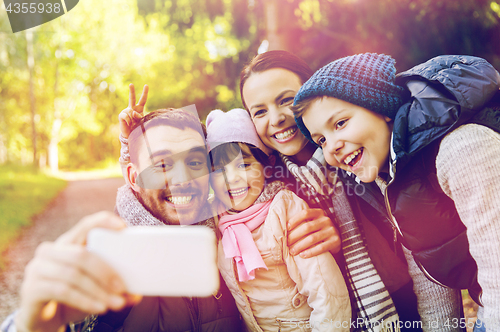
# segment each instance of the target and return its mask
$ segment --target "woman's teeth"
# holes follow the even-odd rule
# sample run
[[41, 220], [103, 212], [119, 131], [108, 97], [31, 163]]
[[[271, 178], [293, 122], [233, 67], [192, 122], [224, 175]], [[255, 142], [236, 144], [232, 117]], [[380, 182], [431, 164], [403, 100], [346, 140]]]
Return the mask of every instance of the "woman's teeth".
[[190, 200], [191, 202], [193, 196], [170, 196], [166, 198], [168, 199], [167, 200], [175, 205], [184, 205], [190, 203]]
[[344, 159], [344, 163], [347, 165], [348, 165], [352, 162], [355, 157], [361, 153], [362, 149], [363, 148], [360, 148], [349, 155]]
[[285, 131], [280, 133], [276, 133], [274, 136], [279, 140], [283, 140], [288, 138], [290, 137], [296, 132], [297, 128], [295, 127], [296, 128], [291, 128]]

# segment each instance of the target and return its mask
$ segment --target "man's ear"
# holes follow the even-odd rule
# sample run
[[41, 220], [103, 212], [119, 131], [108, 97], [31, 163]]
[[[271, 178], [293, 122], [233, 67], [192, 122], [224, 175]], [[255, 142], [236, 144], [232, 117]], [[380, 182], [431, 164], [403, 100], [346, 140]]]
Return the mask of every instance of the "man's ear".
[[135, 165], [131, 163], [129, 163], [126, 167], [126, 176], [125, 178], [126, 182], [131, 188], [133, 190], [136, 192], [140, 192], [140, 187], [138, 186], [136, 182], [139, 174], [137, 169]]

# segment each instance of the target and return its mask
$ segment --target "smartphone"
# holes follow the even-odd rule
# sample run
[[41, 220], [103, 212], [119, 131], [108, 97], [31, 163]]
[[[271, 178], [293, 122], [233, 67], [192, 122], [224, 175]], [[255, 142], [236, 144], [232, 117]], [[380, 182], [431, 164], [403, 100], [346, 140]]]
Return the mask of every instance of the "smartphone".
[[215, 233], [210, 228], [201, 226], [135, 226], [119, 231], [97, 228], [90, 231], [87, 237], [87, 249], [99, 256], [118, 272], [124, 281], [129, 293], [147, 296], [171, 296], [202, 297], [209, 296], [217, 291], [219, 287], [219, 273], [217, 267], [217, 254]]

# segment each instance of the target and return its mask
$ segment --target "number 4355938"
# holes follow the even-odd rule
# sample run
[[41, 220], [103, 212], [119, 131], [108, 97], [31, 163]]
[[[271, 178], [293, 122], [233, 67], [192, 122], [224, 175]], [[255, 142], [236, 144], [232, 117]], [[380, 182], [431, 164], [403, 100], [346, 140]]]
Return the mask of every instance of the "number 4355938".
[[48, 3], [9, 3], [5, 10], [9, 13], [39, 13], [60, 13], [62, 9], [61, 3], [54, 3], [56, 4]]

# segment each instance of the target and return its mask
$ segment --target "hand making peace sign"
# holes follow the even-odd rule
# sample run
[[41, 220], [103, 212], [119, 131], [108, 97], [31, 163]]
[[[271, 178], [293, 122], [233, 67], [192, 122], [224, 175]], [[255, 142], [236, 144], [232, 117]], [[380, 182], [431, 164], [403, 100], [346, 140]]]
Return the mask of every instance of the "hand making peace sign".
[[119, 121], [121, 134], [124, 138], [128, 138], [132, 128], [136, 122], [142, 118], [145, 104], [146, 104], [149, 89], [148, 85], [144, 85], [143, 91], [138, 103], [136, 104], [135, 88], [132, 82], [129, 86], [129, 103], [128, 107], [120, 112], [119, 117]]

